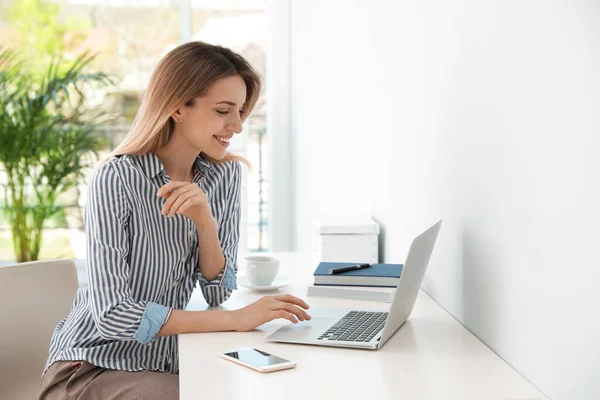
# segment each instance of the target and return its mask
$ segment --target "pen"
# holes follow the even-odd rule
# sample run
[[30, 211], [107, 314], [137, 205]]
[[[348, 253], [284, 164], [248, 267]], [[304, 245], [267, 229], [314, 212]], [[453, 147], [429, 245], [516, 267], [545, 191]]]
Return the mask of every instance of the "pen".
[[331, 269], [329, 270], [329, 274], [335, 274], [349, 271], [358, 269], [367, 268], [371, 266], [370, 264], [366, 263], [362, 264], [357, 264], [349, 266]]

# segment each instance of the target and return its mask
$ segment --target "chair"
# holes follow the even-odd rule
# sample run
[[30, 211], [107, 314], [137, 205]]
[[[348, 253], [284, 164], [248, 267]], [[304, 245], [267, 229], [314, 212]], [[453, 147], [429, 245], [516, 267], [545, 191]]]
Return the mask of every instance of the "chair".
[[78, 286], [76, 267], [72, 260], [62, 259], [58, 260], [28, 262], [0, 267], [0, 399], [12, 400], [37, 399], [39, 395], [41, 377], [48, 354], [51, 336], [58, 322], [69, 314]]

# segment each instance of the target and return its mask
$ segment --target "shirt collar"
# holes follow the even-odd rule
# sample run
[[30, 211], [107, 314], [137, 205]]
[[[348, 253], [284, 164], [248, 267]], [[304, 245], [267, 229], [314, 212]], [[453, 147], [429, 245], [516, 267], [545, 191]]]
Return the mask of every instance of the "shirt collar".
[[[147, 153], [140, 156], [140, 160], [144, 171], [147, 176], [151, 179], [155, 177], [164, 170], [164, 167], [157, 156], [153, 153]], [[200, 153], [196, 158], [194, 162], [194, 166], [198, 172], [205, 176], [209, 174], [213, 171], [211, 164]]]
[[194, 162], [195, 167], [196, 167], [199, 172], [206, 176], [207, 175], [213, 172], [212, 164], [207, 160], [204, 157], [202, 153], [200, 153], [196, 158]]

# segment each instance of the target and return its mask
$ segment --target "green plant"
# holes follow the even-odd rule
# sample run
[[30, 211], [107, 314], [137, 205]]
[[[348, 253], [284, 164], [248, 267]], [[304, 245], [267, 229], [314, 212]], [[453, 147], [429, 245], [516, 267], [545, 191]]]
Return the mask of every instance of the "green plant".
[[18, 262], [39, 259], [44, 221], [57, 213], [61, 208], [57, 201], [58, 196], [81, 181], [84, 169], [89, 166], [103, 144], [94, 132], [98, 119], [87, 120], [82, 105], [85, 101], [83, 94], [85, 88], [112, 85], [114, 79], [105, 73], [87, 72], [87, 68], [94, 57], [84, 54], [70, 63], [56, 58], [51, 62], [44, 77], [40, 79], [27, 72], [23, 61], [12, 51], [0, 49], [0, 166], [5, 174], [6, 184], [4, 188], [4, 211], [11, 228], [14, 251]]

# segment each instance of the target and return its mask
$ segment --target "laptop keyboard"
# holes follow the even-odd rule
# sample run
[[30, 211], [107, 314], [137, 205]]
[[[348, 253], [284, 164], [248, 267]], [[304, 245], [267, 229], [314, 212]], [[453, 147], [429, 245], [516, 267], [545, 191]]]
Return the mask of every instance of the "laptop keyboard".
[[318, 340], [346, 341], [365, 342], [369, 342], [383, 327], [388, 316], [388, 312], [367, 312], [351, 311], [320, 336]]

